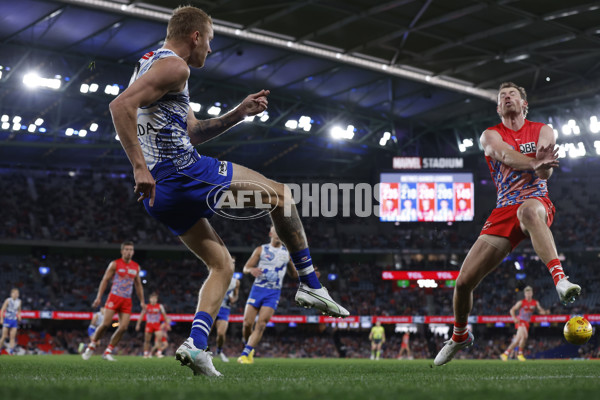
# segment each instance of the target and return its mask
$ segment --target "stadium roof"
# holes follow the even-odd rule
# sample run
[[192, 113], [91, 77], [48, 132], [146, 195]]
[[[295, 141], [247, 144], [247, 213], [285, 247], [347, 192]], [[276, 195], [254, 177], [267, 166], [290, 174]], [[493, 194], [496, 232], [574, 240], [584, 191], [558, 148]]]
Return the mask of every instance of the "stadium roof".
[[[268, 121], [251, 121], [202, 147], [203, 152], [241, 163], [266, 173], [289, 174], [301, 165], [305, 174], [329, 172], [338, 175], [362, 173], [393, 155], [456, 155], [461, 139], [475, 136], [495, 118], [493, 98], [498, 84], [511, 79], [529, 90], [531, 107], [544, 120], [560, 112], [575, 113], [589, 104], [596, 105], [600, 76], [600, 4], [596, 2], [548, 0], [502, 1], [456, 1], [408, 0], [384, 1], [351, 0], [346, 1], [197, 0], [184, 2], [201, 7], [214, 17], [215, 37], [205, 68], [194, 72], [190, 80], [191, 100], [202, 106], [197, 116], [206, 119], [209, 108], [218, 102], [223, 113], [250, 92], [265, 88], [272, 89]], [[145, 2], [117, 0], [0, 0], [0, 50], [3, 55], [0, 82], [0, 113], [8, 120], [0, 122], [0, 158], [3, 164], [55, 166], [68, 165], [127, 168], [127, 161], [114, 136], [107, 105], [114, 96], [110, 91], [126, 87], [135, 62], [143, 53], [161, 46], [172, 1], [152, 0]], [[354, 126], [353, 139], [332, 139], [329, 132], [335, 126], [349, 133], [348, 125]], [[24, 88], [24, 75], [29, 85], [37, 88]], [[310, 132], [302, 129], [310, 121]], [[61, 85], [56, 90], [44, 86]], [[96, 122], [98, 130], [89, 129]], [[98, 91], [89, 90], [94, 83]]]

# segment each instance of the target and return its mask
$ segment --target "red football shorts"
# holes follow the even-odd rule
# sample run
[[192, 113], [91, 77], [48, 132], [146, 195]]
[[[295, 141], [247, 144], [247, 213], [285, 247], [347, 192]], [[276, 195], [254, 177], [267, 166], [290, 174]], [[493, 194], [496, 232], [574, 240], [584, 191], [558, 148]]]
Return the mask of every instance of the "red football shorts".
[[148, 333], [153, 333], [161, 330], [160, 327], [160, 322], [156, 323], [146, 323], [145, 332]]
[[[513, 250], [521, 241], [527, 237], [521, 229], [519, 220], [517, 216], [517, 211], [521, 204], [512, 205], [494, 209], [484, 225], [480, 235], [488, 234], [508, 238], [511, 244]], [[533, 197], [544, 205], [547, 215], [547, 225], [551, 227], [555, 213], [555, 208], [551, 201], [545, 197]]]
[[518, 330], [521, 326], [525, 328], [528, 332], [530, 326], [530, 322], [522, 320], [518, 320], [520, 321], [515, 324], [515, 328]]
[[124, 313], [131, 314], [132, 306], [132, 302], [131, 298], [126, 298], [119, 296], [117, 296], [111, 293], [108, 298], [106, 302], [105, 307], [107, 309], [113, 310], [118, 313]]

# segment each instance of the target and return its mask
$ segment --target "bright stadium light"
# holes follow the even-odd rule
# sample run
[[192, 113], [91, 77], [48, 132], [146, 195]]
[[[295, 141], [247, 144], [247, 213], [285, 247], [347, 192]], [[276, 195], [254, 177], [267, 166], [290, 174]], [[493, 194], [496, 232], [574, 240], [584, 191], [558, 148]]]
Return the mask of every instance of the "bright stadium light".
[[312, 118], [308, 116], [301, 116], [298, 121], [298, 128], [300, 128], [307, 132], [309, 132], [311, 130], [312, 124]]
[[87, 130], [82, 129], [82, 131], [81, 129], [78, 133], [78, 135], [81, 137], [85, 137], [87, 134]]
[[354, 136], [354, 131], [355, 129], [353, 125], [348, 125], [346, 129], [345, 130], [338, 126], [335, 126], [331, 128], [330, 132], [331, 136], [335, 139], [346, 139], [351, 140]]
[[74, 133], [74, 129], [72, 128], [67, 128], [65, 131], [65, 135], [68, 136], [72, 136]]
[[15, 116], [12, 121], [15, 124], [19, 124], [21, 122], [22, 118], [19, 116]]
[[93, 93], [97, 91], [99, 89], [99, 85], [95, 83], [93, 83], [89, 85], [89, 92]]
[[382, 137], [379, 142], [379, 145], [383, 147], [384, 146], [388, 143], [386, 142], [391, 139], [391, 133], [389, 132], [384, 132], [383, 136]]
[[36, 73], [31, 72], [24, 75], [23, 80], [24, 85], [30, 88], [34, 88], [41, 87], [48, 88], [56, 90], [60, 88], [62, 83], [60, 79], [56, 78], [45, 78], [41, 77]]
[[248, 116], [244, 118], [244, 122], [250, 122], [254, 121], [255, 117], [256, 116]]
[[562, 133], [567, 136], [572, 134], [579, 135], [580, 133], [580, 128], [577, 124], [575, 120], [572, 119], [568, 121], [568, 123], [562, 126]]
[[8, 130], [10, 127], [10, 123], [8, 122], [3, 122], [1, 127], [2, 127], [3, 130]]
[[35, 132], [35, 131], [37, 127], [35, 124], [30, 124], [28, 127], [27, 131], [31, 133]]
[[112, 84], [114, 85], [106, 85], [104, 92], [107, 94], [117, 96], [119, 93], [119, 86], [116, 84]]
[[295, 130], [298, 126], [298, 121], [294, 120], [288, 120], [285, 124], [285, 126], [286, 128]]
[[[594, 141], [594, 146], [596, 150], [596, 154], [600, 155], [600, 141]], [[4, 123], [3, 125], [3, 130], [4, 128]]]
[[260, 121], [264, 123], [264, 122], [268, 121], [269, 117], [269, 115], [267, 111], [263, 111], [263, 112], [257, 115], [259, 117]]
[[201, 104], [194, 102], [190, 102], [189, 104], [193, 112], [199, 112], [201, 109]]
[[90, 86], [88, 84], [84, 83], [85, 84], [81, 84], [80, 88], [80, 92], [85, 94], [89, 92]]
[[37, 130], [41, 133], [45, 133], [47, 131], [46, 128], [42, 127], [41, 127]]
[[96, 123], [92, 123], [89, 128], [90, 131], [92, 132], [96, 132], [98, 128], [98, 124]]
[[44, 120], [41, 118], [37, 118], [34, 124], [37, 126], [41, 126], [43, 124]]
[[0, 120], [2, 122], [8, 122], [10, 118], [9, 116], [5, 114], [4, 116], [3, 114]]
[[589, 126], [590, 132], [595, 134], [600, 132], [600, 122], [597, 117], [598, 116], [591, 116], [590, 119], [590, 124]]
[[220, 114], [221, 110], [220, 106], [214, 105], [207, 110], [207, 113], [210, 115], [217, 116]]
[[12, 130], [17, 131], [21, 129], [21, 124], [19, 123], [13, 123], [12, 128]]

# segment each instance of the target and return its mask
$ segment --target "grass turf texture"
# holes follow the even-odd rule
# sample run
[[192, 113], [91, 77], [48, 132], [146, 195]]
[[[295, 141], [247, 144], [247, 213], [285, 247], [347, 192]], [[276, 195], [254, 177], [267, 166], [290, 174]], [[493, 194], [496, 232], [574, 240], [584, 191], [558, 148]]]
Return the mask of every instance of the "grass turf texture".
[[193, 377], [190, 368], [182, 367], [171, 357], [147, 360], [140, 357], [118, 357], [118, 362], [112, 363], [95, 356], [87, 362], [76, 356], [1, 356], [0, 361], [0, 398], [9, 400], [25, 399], [37, 400], [72, 399], [132, 400], [177, 399], [245, 399], [276, 400], [311, 399], [444, 399], [473, 398], [489, 400], [494, 399], [594, 399], [600, 392], [600, 361], [529, 361], [522, 363], [515, 361], [454, 361], [443, 367], [431, 368], [432, 360], [400, 361], [396, 360], [282, 359], [256, 359], [255, 365], [238, 365], [233, 357], [228, 365], [215, 359], [215, 367], [224, 374], [224, 378]]

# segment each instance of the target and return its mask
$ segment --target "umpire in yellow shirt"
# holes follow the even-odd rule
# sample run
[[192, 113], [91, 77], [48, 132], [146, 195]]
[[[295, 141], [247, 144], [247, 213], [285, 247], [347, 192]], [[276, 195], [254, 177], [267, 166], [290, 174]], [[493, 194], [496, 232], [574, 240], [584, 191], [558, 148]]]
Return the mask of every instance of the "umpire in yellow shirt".
[[375, 325], [372, 328], [369, 335], [369, 339], [371, 342], [371, 355], [370, 360], [379, 360], [381, 352], [382, 345], [385, 341], [385, 329], [381, 326], [381, 322], [377, 321]]

